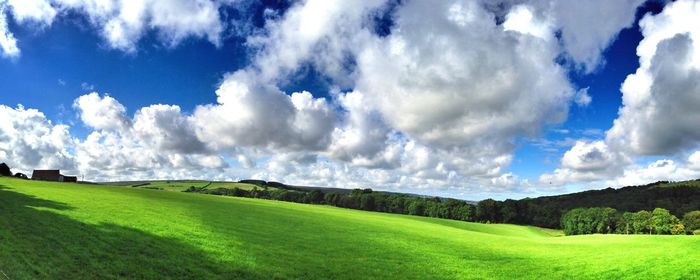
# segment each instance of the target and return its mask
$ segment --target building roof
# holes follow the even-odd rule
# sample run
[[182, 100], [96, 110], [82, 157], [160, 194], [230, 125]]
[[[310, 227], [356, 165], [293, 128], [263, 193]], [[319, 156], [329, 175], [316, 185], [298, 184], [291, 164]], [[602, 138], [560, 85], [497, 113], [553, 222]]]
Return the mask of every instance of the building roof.
[[58, 170], [34, 170], [32, 176], [33, 177], [59, 177], [60, 175], [60, 171]]

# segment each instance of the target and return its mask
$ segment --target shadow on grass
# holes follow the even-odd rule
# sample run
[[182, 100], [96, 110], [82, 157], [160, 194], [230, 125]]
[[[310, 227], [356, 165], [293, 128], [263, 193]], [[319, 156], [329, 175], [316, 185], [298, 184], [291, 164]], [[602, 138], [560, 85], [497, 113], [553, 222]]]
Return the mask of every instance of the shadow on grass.
[[251, 271], [234, 271], [224, 263], [217, 262], [200, 249], [177, 240], [158, 236], [139, 230], [112, 224], [93, 225], [80, 222], [46, 209], [63, 210], [73, 209], [70, 205], [42, 199], [15, 192], [8, 188], [0, 185], [0, 269], [11, 279], [120, 279], [220, 279], [261, 278]]

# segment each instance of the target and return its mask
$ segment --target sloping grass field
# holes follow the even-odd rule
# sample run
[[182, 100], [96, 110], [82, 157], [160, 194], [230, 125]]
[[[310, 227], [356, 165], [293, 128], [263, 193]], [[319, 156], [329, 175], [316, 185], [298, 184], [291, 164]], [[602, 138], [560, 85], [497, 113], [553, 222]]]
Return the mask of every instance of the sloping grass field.
[[[183, 191], [192, 186], [199, 188], [206, 186], [208, 189], [225, 188], [234, 189], [232, 188], [237, 188], [245, 190], [252, 190], [253, 188], [264, 189], [253, 184], [233, 182], [204, 181], [188, 180], [181, 180], [165, 181], [159, 180], [157, 181], [139, 181], [127, 182], [105, 183], [101, 185], [111, 186], [127, 186], [145, 188], [157, 188], [172, 191]], [[275, 189], [276, 188], [270, 187], [265, 187], [270, 190]]]
[[696, 236], [646, 236], [598, 235], [563, 237], [556, 231], [513, 225], [489, 225], [420, 217], [368, 212], [312, 205], [124, 187], [41, 182], [0, 178], [0, 278], [19, 279], [165, 279], [169, 278], [206, 279], [500, 279], [700, 279], [700, 239]]

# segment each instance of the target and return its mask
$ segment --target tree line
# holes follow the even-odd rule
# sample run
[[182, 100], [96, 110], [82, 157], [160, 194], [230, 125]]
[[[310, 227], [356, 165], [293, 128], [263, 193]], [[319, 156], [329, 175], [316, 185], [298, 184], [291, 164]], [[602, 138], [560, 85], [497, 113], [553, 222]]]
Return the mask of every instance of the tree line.
[[196, 192], [210, 194], [276, 200], [301, 203], [328, 205], [345, 208], [390, 213], [432, 217], [468, 221], [487, 221], [488, 212], [463, 200], [451, 199], [445, 199], [437, 197], [425, 197], [383, 192], [376, 192], [371, 189], [355, 189], [347, 193], [331, 192], [324, 192], [320, 190], [300, 191], [285, 189], [279, 189], [255, 188], [248, 190], [237, 188], [226, 188], [206, 189], [191, 187], [184, 192]]
[[642, 210], [651, 211], [656, 208], [666, 209], [672, 214], [680, 217], [689, 212], [700, 209], [700, 180], [690, 180], [692, 181], [674, 182], [662, 181], [646, 185], [625, 187], [617, 189], [609, 188], [598, 190], [593, 190], [570, 194], [513, 200], [497, 201], [495, 207], [501, 209], [501, 220], [506, 223], [523, 224], [551, 228], [559, 228], [562, 216], [569, 211], [576, 208], [611, 207], [623, 212], [636, 212]]
[[[579, 208], [599, 208], [614, 207], [623, 212], [637, 212], [643, 210], [648, 212], [656, 208], [668, 209], [669, 213], [678, 217], [693, 210], [700, 209], [700, 180], [676, 183], [662, 182], [641, 186], [591, 191], [556, 196], [499, 201], [491, 199], [486, 199], [474, 204], [461, 200], [383, 192], [377, 192], [370, 189], [357, 189], [345, 192], [341, 192], [323, 189], [301, 189], [275, 182], [274, 187], [263, 181], [250, 182], [259, 186], [251, 190], [237, 188], [229, 189], [224, 188], [214, 189], [191, 188], [185, 191], [213, 194], [277, 200], [301, 203], [330, 205], [339, 207], [371, 211], [432, 217], [474, 222], [522, 224], [551, 228], [564, 228], [563, 216], [571, 210]], [[632, 224], [623, 224], [618, 221], [627, 214], [623, 214], [613, 222], [603, 223], [603, 230], [591, 229], [590, 233], [610, 233], [608, 225], [618, 233], [634, 233]], [[585, 228], [581, 230], [571, 230], [572, 234], [585, 233], [590, 231]], [[609, 209], [599, 215], [616, 216]], [[625, 231], [618, 225], [626, 225], [629, 229]], [[691, 230], [684, 221], [686, 231]]]
[[593, 233], [606, 234], [670, 234], [674, 235], [689, 234], [700, 235], [700, 211], [692, 211], [685, 214], [682, 220], [671, 214], [669, 210], [661, 208], [656, 208], [652, 211], [643, 210], [635, 212], [625, 212], [621, 214], [616, 209], [608, 207], [593, 207], [591, 208], [576, 208], [569, 211], [562, 216], [561, 223], [561, 227], [566, 235], [595, 234]]

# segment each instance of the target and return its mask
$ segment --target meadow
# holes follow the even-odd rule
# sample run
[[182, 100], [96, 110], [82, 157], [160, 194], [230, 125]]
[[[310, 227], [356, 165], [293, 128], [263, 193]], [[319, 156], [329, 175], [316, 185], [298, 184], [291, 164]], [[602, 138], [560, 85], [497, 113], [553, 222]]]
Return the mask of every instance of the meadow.
[[351, 210], [325, 206], [115, 186], [41, 182], [0, 177], [0, 270], [10, 279], [233, 279], [531, 279], [694, 279], [700, 277], [700, 238], [693, 236], [607, 235], [562, 236], [560, 231], [505, 224], [483, 224], [433, 218]]
[[[224, 188], [230, 189], [237, 188], [244, 190], [251, 190], [254, 188], [262, 189], [262, 188], [250, 183], [229, 182], [218, 181], [184, 180], [174, 180], [170, 181], [158, 180], [156, 181], [139, 181], [127, 182], [105, 183], [102, 185], [109, 186], [128, 186], [142, 188], [152, 188], [173, 191], [183, 191], [190, 187], [200, 188], [205, 187], [209, 189]], [[272, 187], [266, 187], [269, 189], [275, 189]]]

